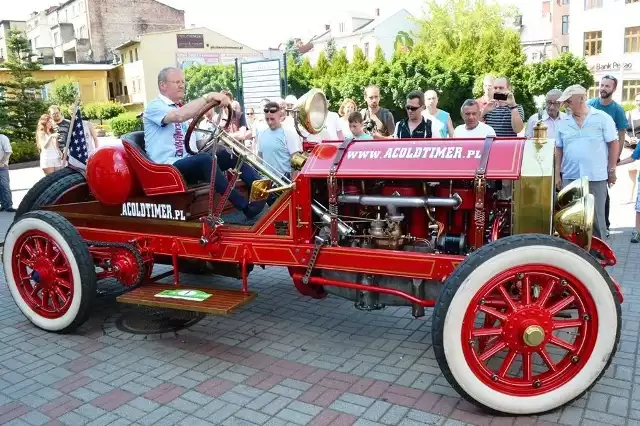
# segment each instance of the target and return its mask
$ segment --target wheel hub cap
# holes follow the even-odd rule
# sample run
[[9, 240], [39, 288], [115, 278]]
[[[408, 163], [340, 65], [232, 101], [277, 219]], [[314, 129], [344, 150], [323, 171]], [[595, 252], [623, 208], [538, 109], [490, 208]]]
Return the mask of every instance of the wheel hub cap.
[[523, 339], [526, 345], [533, 347], [539, 345], [543, 342], [545, 337], [545, 333], [543, 328], [537, 325], [531, 325], [525, 329], [523, 335]]

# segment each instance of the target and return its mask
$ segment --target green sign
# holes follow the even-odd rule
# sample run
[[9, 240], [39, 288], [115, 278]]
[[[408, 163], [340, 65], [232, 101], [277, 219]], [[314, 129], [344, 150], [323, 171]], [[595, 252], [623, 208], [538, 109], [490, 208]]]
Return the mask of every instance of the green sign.
[[212, 295], [199, 290], [188, 290], [183, 289], [179, 290], [165, 290], [155, 295], [155, 297], [168, 298], [187, 300], [194, 301], [203, 301], [209, 298]]

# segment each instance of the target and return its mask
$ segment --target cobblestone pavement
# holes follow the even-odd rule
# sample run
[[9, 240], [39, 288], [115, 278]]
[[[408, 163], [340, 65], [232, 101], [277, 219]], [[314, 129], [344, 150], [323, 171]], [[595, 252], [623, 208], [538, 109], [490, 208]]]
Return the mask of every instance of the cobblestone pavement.
[[[475, 407], [461, 399], [441, 375], [431, 347], [430, 312], [423, 319], [413, 320], [409, 308], [392, 308], [368, 314], [354, 309], [351, 302], [332, 297], [319, 301], [298, 296], [284, 268], [254, 269], [249, 278], [251, 288], [259, 293], [257, 300], [229, 317], [205, 316], [186, 330], [158, 335], [135, 334], [122, 331], [118, 325], [133, 308], [115, 302], [112, 287], [106, 286], [89, 322], [73, 335], [49, 334], [33, 327], [16, 307], [3, 282], [0, 288], [0, 424], [15, 425], [65, 424], [70, 425], [195, 425], [206, 424], [239, 425], [417, 425], [421, 424], [542, 425], [555, 423], [573, 425], [640, 425], [640, 366], [637, 361], [640, 312], [640, 246], [628, 243], [633, 219], [632, 205], [617, 201], [629, 195], [626, 172], [612, 191], [612, 233], [610, 240], [618, 257], [618, 265], [610, 270], [624, 288], [623, 325], [620, 347], [610, 368], [591, 392], [571, 405], [541, 417], [493, 417], [480, 413]], [[0, 228], [3, 235], [12, 217], [0, 213]], [[239, 286], [236, 280], [215, 278], [217, 284]], [[183, 279], [191, 283], [206, 282], [200, 277], [184, 275]]]

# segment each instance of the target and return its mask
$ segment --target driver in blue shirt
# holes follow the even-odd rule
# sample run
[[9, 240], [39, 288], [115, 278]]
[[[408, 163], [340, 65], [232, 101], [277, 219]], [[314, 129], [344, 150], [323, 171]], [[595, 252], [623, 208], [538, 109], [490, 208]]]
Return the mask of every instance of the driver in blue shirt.
[[[161, 164], [171, 164], [181, 172], [188, 184], [200, 182], [210, 182], [212, 171], [212, 158], [210, 153], [200, 153], [191, 156], [184, 148], [184, 139], [189, 123], [207, 103], [218, 101], [223, 108], [231, 102], [226, 95], [214, 92], [205, 95], [184, 105], [181, 104], [185, 94], [185, 84], [183, 72], [179, 68], [169, 67], [161, 70], [158, 75], [159, 96], [148, 102], [143, 114], [146, 153], [153, 162]], [[215, 191], [222, 195], [229, 184], [224, 171], [235, 166], [236, 160], [228, 150], [220, 148], [217, 152], [217, 166], [215, 178]], [[264, 209], [265, 201], [250, 202], [238, 190], [232, 189], [228, 200], [249, 219], [256, 217]], [[250, 188], [254, 180], [260, 179], [258, 172], [245, 162], [240, 170], [242, 179]]]

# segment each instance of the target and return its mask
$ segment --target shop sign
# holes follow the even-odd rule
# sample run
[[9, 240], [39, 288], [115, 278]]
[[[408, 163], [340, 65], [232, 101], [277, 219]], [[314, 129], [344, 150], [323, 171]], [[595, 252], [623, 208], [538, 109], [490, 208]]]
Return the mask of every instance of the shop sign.
[[595, 63], [591, 68], [591, 71], [594, 72], [623, 71], [630, 71], [634, 68], [632, 62], [612, 61], [609, 62]]
[[177, 42], [177, 47], [181, 49], [186, 48], [204, 48], [204, 38], [203, 34], [176, 34]]

